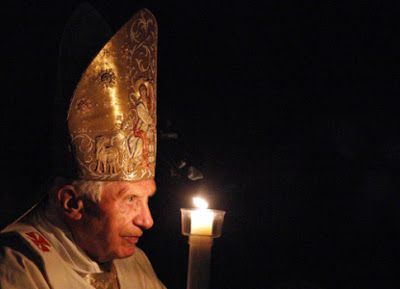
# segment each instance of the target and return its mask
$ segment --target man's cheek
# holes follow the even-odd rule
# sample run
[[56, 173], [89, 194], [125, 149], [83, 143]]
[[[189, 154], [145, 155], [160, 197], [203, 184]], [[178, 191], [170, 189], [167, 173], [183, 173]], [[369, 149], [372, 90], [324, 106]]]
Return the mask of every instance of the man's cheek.
[[121, 216], [127, 215], [131, 209], [129, 205], [124, 203], [123, 203], [119, 206], [118, 207], [118, 214]]

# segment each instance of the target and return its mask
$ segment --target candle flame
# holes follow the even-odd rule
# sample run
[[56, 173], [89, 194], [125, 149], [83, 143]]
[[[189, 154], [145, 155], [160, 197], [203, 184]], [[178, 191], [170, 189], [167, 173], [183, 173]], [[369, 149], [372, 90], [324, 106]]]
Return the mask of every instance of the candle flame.
[[194, 197], [193, 200], [194, 205], [198, 208], [201, 209], [207, 209], [208, 207], [208, 202], [202, 198], [198, 197]]

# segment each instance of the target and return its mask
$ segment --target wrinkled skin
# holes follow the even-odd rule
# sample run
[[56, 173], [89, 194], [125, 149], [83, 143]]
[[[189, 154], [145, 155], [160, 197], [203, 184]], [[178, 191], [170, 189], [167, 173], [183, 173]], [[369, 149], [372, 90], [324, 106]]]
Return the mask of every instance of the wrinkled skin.
[[136, 245], [143, 232], [153, 226], [153, 221], [148, 204], [149, 198], [155, 193], [156, 187], [154, 180], [143, 180], [135, 182], [104, 182], [100, 205], [92, 204], [96, 210], [90, 209], [87, 203], [83, 209], [82, 218], [78, 221], [73, 223], [71, 230], [77, 243], [90, 257], [99, 262], [107, 262], [117, 258], [123, 258], [131, 256], [135, 252]]

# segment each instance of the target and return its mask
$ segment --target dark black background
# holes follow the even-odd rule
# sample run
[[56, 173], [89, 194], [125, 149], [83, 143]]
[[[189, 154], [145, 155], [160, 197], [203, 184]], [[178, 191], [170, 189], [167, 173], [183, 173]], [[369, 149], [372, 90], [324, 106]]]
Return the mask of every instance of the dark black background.
[[[400, 201], [398, 170], [400, 166], [399, 103], [400, 5], [387, 1], [346, 1], [342, 4], [331, 1], [146, 1], [118, 1], [91, 1], [115, 31], [139, 8], [147, 6], [155, 15], [159, 23], [158, 99], [159, 132], [157, 181], [159, 190], [151, 203], [156, 224], [141, 242], [160, 277], [169, 288], [185, 288], [188, 245], [186, 237], [180, 234], [180, 208], [191, 206], [190, 199], [200, 188], [209, 199], [211, 208], [227, 210], [222, 237], [215, 240], [213, 249], [211, 287], [221, 289], [266, 288], [399, 288]], [[49, 150], [51, 136], [52, 98], [57, 90], [57, 65], [58, 47], [64, 25], [79, 1], [12, 1], [2, 3], [1, 14], [1, 135], [2, 192], [0, 196], [3, 225], [27, 208], [32, 200], [41, 195], [51, 172]], [[184, 171], [176, 168], [181, 159], [201, 170], [206, 178], [194, 182], [187, 179]], [[168, 131], [178, 133], [178, 140], [166, 140], [161, 136]]]

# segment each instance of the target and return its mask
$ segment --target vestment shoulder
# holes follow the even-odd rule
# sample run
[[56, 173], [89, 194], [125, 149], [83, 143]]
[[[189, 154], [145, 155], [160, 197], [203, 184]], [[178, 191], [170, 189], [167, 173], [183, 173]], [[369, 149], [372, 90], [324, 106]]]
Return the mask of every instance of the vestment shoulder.
[[43, 264], [40, 258], [20, 236], [11, 232], [3, 234], [0, 234], [0, 288], [5, 289], [23, 289], [30, 288], [34, 289], [38, 288], [45, 289], [49, 288], [46, 281], [45, 276], [43, 273]]
[[20, 232], [14, 231], [4, 231], [0, 233], [0, 246], [3, 252], [7, 248], [12, 252], [17, 252], [22, 255], [26, 258], [33, 261], [36, 264], [38, 264], [38, 267], [43, 268], [43, 262], [39, 255], [32, 248], [28, 243], [25, 238], [21, 236]]

